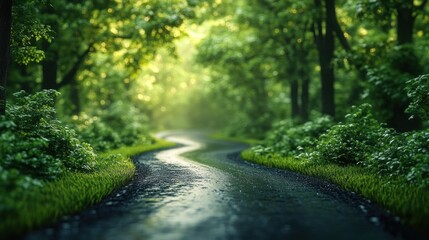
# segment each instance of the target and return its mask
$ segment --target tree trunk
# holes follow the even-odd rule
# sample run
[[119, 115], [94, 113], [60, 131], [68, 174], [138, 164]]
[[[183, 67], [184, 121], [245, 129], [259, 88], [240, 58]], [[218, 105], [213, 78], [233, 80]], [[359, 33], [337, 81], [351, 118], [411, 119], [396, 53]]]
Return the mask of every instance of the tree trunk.
[[28, 93], [34, 93], [31, 91], [34, 91], [32, 87], [31, 86], [30, 81], [28, 81], [30, 77], [30, 75], [26, 65], [19, 65], [17, 66], [16, 66], [21, 76], [24, 80], [24, 81], [20, 83], [20, 89], [21, 89]]
[[400, 45], [411, 43], [412, 43], [413, 37], [414, 22], [415, 18], [413, 15], [414, 10], [413, 1], [414, 0], [407, 0], [405, 1], [407, 2], [398, 4], [397, 11], [397, 44]]
[[305, 75], [303, 75], [301, 98], [301, 111], [300, 115], [303, 122], [307, 122], [309, 118], [309, 112], [308, 114], [309, 104], [309, 77]]
[[81, 111], [82, 110], [79, 92], [79, 85], [77, 81], [77, 77], [79, 69], [90, 52], [93, 43], [91, 43], [84, 52], [80, 55], [78, 57], [76, 61], [73, 65], [71, 69], [63, 76], [61, 81], [57, 84], [58, 89], [64, 86], [69, 85], [70, 87], [70, 102], [72, 103], [71, 112], [74, 115], [78, 115]]
[[72, 115], [78, 115], [81, 111], [81, 106], [80, 102], [79, 89], [78, 83], [75, 79], [70, 85], [70, 100], [72, 104], [71, 109], [71, 110]]
[[[315, 0], [316, 7], [320, 10], [320, 14], [316, 18], [313, 27], [313, 33], [316, 43], [318, 51], [320, 68], [321, 68], [322, 102], [322, 113], [335, 117], [335, 105], [334, 88], [335, 76], [332, 61], [334, 56], [335, 44], [335, 38], [334, 38], [336, 18], [335, 7], [335, 0], [324, 0], [325, 4], [324, 8], [325, 14], [325, 18], [323, 21], [322, 16], [323, 8], [320, 0]], [[324, 25], [325, 29], [322, 29]]]
[[6, 82], [8, 66], [10, 58], [10, 43], [11, 33], [12, 11], [12, 0], [1, 0], [0, 5], [0, 115], [5, 115], [6, 109]]
[[325, 66], [329, 64], [325, 64], [321, 65], [321, 70], [322, 92], [322, 113], [335, 117], [335, 111], [334, 90], [334, 70], [332, 66]]
[[410, 115], [405, 113], [405, 109], [408, 107], [403, 103], [401, 103], [396, 101], [394, 102], [391, 111], [392, 109], [393, 114], [391, 118], [387, 121], [388, 126], [393, 128], [399, 132], [406, 132], [419, 129], [421, 128], [421, 120], [418, 118], [409, 119]]
[[42, 86], [41, 84], [42, 89], [54, 89], [58, 91], [59, 87], [57, 83], [58, 62], [58, 60], [56, 54], [57, 53], [53, 53], [51, 57], [48, 59], [43, 60], [42, 65]]
[[85, 59], [89, 54], [93, 44], [92, 42], [82, 54], [78, 56], [76, 61], [68, 72], [63, 76], [61, 81], [58, 84], [58, 88], [71, 84], [75, 84], [77, 75], [79, 69], [83, 63]]
[[[413, 34], [415, 19], [415, 8], [413, 0], [405, 0], [397, 5], [396, 12], [397, 10], [397, 45], [399, 46], [408, 44], [412, 44], [413, 40]], [[415, 130], [420, 129], [422, 124], [420, 118], [409, 119], [410, 115], [404, 112], [409, 104], [408, 102], [401, 102], [397, 100], [392, 100], [392, 106], [391, 110], [393, 113], [391, 118], [387, 120], [388, 126], [393, 128], [398, 131], [403, 132]], [[417, 61], [414, 59], [402, 59], [403, 63], [395, 66], [396, 70], [400, 71], [400, 72], [409, 74], [412, 76], [416, 76], [421, 74], [421, 69], [412, 63]], [[426, 0], [421, 6], [422, 8], [426, 4]], [[412, 48], [411, 51], [415, 51]], [[416, 58], [418, 57], [414, 54]]]
[[300, 114], [299, 100], [299, 86], [298, 81], [294, 80], [291, 80], [290, 83], [290, 89], [291, 107], [291, 114], [292, 118], [298, 118]]

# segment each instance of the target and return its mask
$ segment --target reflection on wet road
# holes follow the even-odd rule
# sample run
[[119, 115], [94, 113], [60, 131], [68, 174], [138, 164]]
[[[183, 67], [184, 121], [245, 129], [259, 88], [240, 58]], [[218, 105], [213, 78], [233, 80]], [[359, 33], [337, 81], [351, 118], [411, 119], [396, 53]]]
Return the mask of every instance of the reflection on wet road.
[[133, 182], [96, 206], [78, 215], [66, 218], [59, 224], [29, 234], [25, 239], [253, 239], [397, 239], [377, 225], [378, 219], [369, 217], [365, 213], [367, 205], [355, 201], [355, 197], [319, 181], [293, 173], [260, 167], [240, 160], [237, 153], [247, 146], [241, 144], [209, 139], [205, 134], [194, 132], [170, 132], [163, 135], [166, 139], [180, 143], [181, 147], [150, 154], [144, 154], [135, 159], [137, 164], [137, 173]]

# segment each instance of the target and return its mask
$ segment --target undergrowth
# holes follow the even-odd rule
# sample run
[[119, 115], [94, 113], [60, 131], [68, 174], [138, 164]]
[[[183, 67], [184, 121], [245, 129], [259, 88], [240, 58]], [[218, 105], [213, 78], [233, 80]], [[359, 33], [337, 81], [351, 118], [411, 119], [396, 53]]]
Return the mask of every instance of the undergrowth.
[[160, 139], [155, 144], [149, 145], [139, 145], [113, 150], [99, 155], [96, 159], [96, 169], [90, 173], [80, 172], [75, 172], [65, 175], [57, 180], [44, 183], [41, 187], [34, 187], [24, 191], [17, 189], [11, 192], [3, 199], [4, 205], [1, 210], [2, 216], [0, 219], [0, 237], [12, 236], [24, 233], [37, 227], [55, 222], [63, 216], [75, 213], [87, 207], [96, 203], [129, 181], [133, 176], [135, 171], [135, 167], [129, 157], [144, 152], [175, 145]]

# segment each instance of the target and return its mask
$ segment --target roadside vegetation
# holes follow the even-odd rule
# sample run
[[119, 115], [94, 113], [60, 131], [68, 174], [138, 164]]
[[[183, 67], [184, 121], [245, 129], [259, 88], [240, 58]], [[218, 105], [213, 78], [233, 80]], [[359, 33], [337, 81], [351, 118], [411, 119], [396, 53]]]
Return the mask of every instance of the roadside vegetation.
[[[100, 121], [98, 127], [103, 131], [91, 131], [93, 122], [88, 123], [89, 130], [80, 126], [81, 130], [91, 134], [94, 139], [104, 139], [95, 145], [100, 150], [94, 150], [91, 145], [80, 140], [78, 135], [72, 128], [67, 126], [57, 119], [54, 104], [55, 100], [59, 93], [53, 90], [45, 90], [32, 95], [21, 92], [15, 94], [15, 104], [9, 105], [5, 115], [0, 118], [0, 153], [2, 157], [0, 161], [0, 212], [2, 216], [0, 220], [0, 236], [10, 236], [16, 234], [21, 234], [36, 227], [54, 222], [65, 215], [74, 213], [96, 203], [129, 181], [134, 175], [135, 167], [130, 157], [143, 152], [171, 146], [171, 143], [161, 140], [157, 140], [144, 133], [144, 129], [133, 129], [134, 139], [110, 137], [121, 134]], [[114, 149], [106, 152], [105, 149]], [[127, 117], [122, 115], [117, 117]]]
[[[294, 126], [292, 122], [282, 121], [274, 125], [273, 129], [268, 133], [264, 144], [252, 147], [242, 153], [243, 159], [271, 167], [286, 169], [325, 179], [338, 185], [349, 191], [355, 192], [392, 211], [395, 215], [399, 216], [404, 223], [412, 226], [427, 234], [429, 211], [427, 204], [429, 200], [429, 132], [427, 128], [410, 132], [400, 133], [379, 123], [372, 114], [372, 107], [368, 103], [354, 108], [345, 117], [343, 122], [335, 123], [328, 117], [321, 117], [301, 125]], [[428, 91], [421, 89], [429, 87], [428, 76], [424, 75], [408, 81], [408, 95], [413, 97], [407, 111], [426, 122], [428, 120], [427, 95]]]
[[163, 109], [162, 96], [155, 98], [164, 87], [153, 88], [156, 79], [148, 73], [154, 66], [147, 66], [159, 55], [170, 56], [175, 51], [173, 41], [182, 36], [184, 20], [195, 18], [194, 8], [197, 4], [182, 0], [170, 2], [152, 0], [148, 6], [145, 1], [133, 1], [125, 4], [121, 1], [87, 2], [73, 2], [62, 0], [45, 0], [13, 1], [7, 0], [0, 3], [0, 213], [0, 239], [12, 235], [21, 235], [34, 228], [54, 222], [64, 215], [72, 214], [99, 201], [126, 183], [134, 176], [135, 167], [129, 157], [144, 152], [170, 146], [171, 143], [155, 139], [149, 133], [161, 128], [155, 120], [156, 111]]
[[[429, 189], [429, 120], [428, 116], [429, 96], [428, 56], [429, 46], [427, 26], [429, 5], [427, 1], [349, 1], [345, 0], [327, 1], [287, 1], [248, 0], [244, 1], [228, 1], [228, 6], [219, 15], [219, 24], [215, 25], [197, 47], [196, 61], [211, 70], [212, 85], [202, 111], [221, 113], [218, 122], [224, 123], [223, 134], [233, 138], [260, 138], [264, 142], [243, 153], [243, 158], [270, 166], [284, 168], [324, 178], [352, 191], [356, 192], [398, 215], [403, 222], [427, 233], [429, 212], [427, 204]], [[210, 106], [210, 100], [219, 102], [220, 110]]]
[[290, 157], [273, 154], [265, 154], [258, 152], [255, 148], [242, 152], [242, 156], [245, 160], [270, 167], [289, 170], [324, 179], [339, 186], [348, 191], [354, 192], [393, 213], [404, 224], [412, 227], [423, 234], [427, 235], [428, 224], [427, 220], [429, 213], [427, 206], [427, 202], [429, 198], [428, 190], [409, 183], [401, 177], [396, 178], [378, 174], [371, 169], [351, 165], [347, 166], [341, 166], [331, 163], [319, 164], [312, 162], [305, 158]]
[[[429, 0], [283, 0], [187, 0], [77, 1], [55, 0], [1, 0], [0, 8], [0, 216], [13, 216], [1, 219], [0, 230], [18, 233], [97, 201], [129, 179], [134, 169], [127, 156], [169, 144], [154, 139], [148, 134], [156, 129], [206, 128], [220, 130], [224, 136], [239, 139], [260, 139], [262, 143], [243, 154], [244, 158], [271, 166], [286, 168], [325, 178], [375, 201], [398, 214], [404, 222], [421, 229], [427, 226], [423, 218], [428, 217], [427, 196], [429, 189], [429, 37]], [[51, 195], [53, 209], [27, 210], [31, 205], [30, 196], [44, 200]], [[76, 204], [69, 198], [78, 199]]]

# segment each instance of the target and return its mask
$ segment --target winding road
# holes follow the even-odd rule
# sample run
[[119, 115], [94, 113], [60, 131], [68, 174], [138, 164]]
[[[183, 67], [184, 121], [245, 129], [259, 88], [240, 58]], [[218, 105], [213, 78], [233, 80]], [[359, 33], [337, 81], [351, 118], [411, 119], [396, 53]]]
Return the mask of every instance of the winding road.
[[239, 158], [239, 152], [248, 146], [244, 144], [211, 139], [202, 132], [177, 131], [164, 133], [161, 137], [179, 143], [179, 147], [141, 155], [136, 157], [137, 173], [132, 182], [97, 205], [74, 216], [67, 217], [57, 224], [28, 234], [24, 239], [195, 239], [402, 239], [404, 236], [399, 225], [380, 209], [355, 194], [346, 192], [332, 185], [317, 179], [286, 171], [272, 169], [245, 162]]

